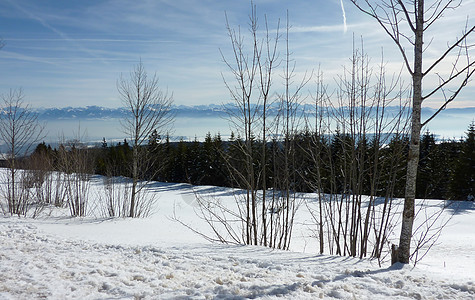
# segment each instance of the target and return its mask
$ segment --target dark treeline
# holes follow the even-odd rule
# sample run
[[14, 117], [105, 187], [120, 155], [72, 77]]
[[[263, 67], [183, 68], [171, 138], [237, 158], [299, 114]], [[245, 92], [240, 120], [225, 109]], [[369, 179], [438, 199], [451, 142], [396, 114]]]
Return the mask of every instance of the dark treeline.
[[[317, 136], [309, 132], [302, 132], [287, 140], [273, 140], [266, 143], [267, 156], [265, 178], [266, 187], [278, 190], [284, 178], [290, 178], [291, 189], [296, 192], [315, 192], [317, 187], [322, 193], [348, 193], [355, 188], [348, 179], [349, 169], [354, 168], [355, 160], [351, 156], [357, 157], [357, 173], [360, 177], [358, 188], [361, 194], [371, 194], [372, 187], [378, 197], [390, 194], [396, 197], [403, 197], [405, 180], [408, 136], [394, 135], [386, 146], [378, 145], [370, 137], [356, 142], [351, 136], [337, 133], [331, 137], [325, 136]], [[148, 178], [142, 179], [159, 181], [230, 187], [245, 188], [245, 182], [240, 182], [238, 174], [245, 174], [244, 154], [240, 150], [244, 144], [242, 138], [233, 136], [224, 142], [219, 134], [212, 136], [209, 132], [204, 141], [187, 141], [171, 142], [167, 136], [162, 141], [159, 135], [151, 135], [147, 147], [154, 166]], [[437, 141], [434, 135], [428, 131], [422, 136], [417, 191], [417, 198], [450, 199], [461, 200], [472, 199], [475, 192], [475, 125], [471, 124], [464, 139]], [[113, 145], [108, 145], [105, 138], [100, 148], [82, 148], [82, 152], [87, 151], [93, 166], [88, 163], [90, 172], [107, 176], [123, 176], [130, 177], [130, 164], [132, 149], [126, 140]], [[61, 153], [65, 151], [77, 151], [76, 147], [53, 149], [43, 143], [39, 145], [31, 156], [30, 168], [40, 168], [40, 164], [56, 170], [65, 171]], [[292, 170], [287, 171], [282, 168], [284, 164], [283, 148], [287, 142], [294, 150]], [[263, 149], [261, 140], [252, 140], [252, 147], [256, 149], [253, 161], [259, 169], [260, 155], [259, 149]], [[372, 186], [373, 172], [378, 172], [378, 186]], [[264, 180], [255, 178], [262, 188]], [[44, 164], [45, 158], [50, 162]], [[320, 184], [316, 187], [317, 180]]]

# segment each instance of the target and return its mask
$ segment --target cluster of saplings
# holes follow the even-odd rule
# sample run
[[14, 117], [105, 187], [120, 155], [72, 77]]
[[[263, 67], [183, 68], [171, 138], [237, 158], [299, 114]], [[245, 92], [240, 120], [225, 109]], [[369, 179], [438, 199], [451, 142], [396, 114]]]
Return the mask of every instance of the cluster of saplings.
[[[358, 141], [349, 135], [337, 133], [332, 136], [317, 136], [310, 132], [302, 132], [287, 139], [275, 140], [266, 143], [266, 187], [277, 189], [288, 180], [293, 192], [315, 192], [315, 182], [322, 182], [318, 187], [322, 193], [352, 193], [351, 179], [347, 178], [351, 173], [360, 177], [361, 194], [370, 195], [375, 169], [378, 173], [378, 185], [375, 189], [375, 195], [383, 197], [391, 193], [394, 197], [404, 197], [404, 191], [408, 137], [404, 135], [393, 135], [387, 145], [377, 145], [370, 135]], [[246, 181], [240, 181], [236, 174], [245, 174], [245, 153], [241, 150], [245, 143], [240, 137], [231, 136], [226, 142], [219, 134], [212, 136], [209, 132], [204, 141], [187, 141], [171, 142], [168, 136], [162, 139], [156, 134], [152, 134], [147, 145], [142, 146], [153, 166], [144, 177], [139, 179], [227, 187], [246, 188]], [[433, 134], [427, 132], [421, 137], [420, 158], [417, 185], [417, 197], [435, 199], [472, 200], [475, 193], [475, 125], [471, 124], [464, 139], [437, 141]], [[83, 171], [92, 174], [131, 177], [131, 167], [132, 149], [126, 140], [109, 146], [104, 138], [102, 145], [94, 148], [82, 148], [75, 145], [53, 149], [44, 143], [39, 144], [25, 166], [38, 169], [45, 168], [66, 172], [71, 172], [69, 164], [64, 164], [61, 153], [70, 152], [72, 158], [75, 152], [81, 153]], [[253, 160], [257, 169], [261, 168], [260, 153], [263, 141], [251, 140], [251, 146], [255, 148]], [[284, 170], [284, 147], [292, 149], [290, 169]], [[359, 161], [357, 170], [353, 172], [355, 158]], [[260, 182], [261, 188], [264, 181], [256, 178], [256, 182]]]

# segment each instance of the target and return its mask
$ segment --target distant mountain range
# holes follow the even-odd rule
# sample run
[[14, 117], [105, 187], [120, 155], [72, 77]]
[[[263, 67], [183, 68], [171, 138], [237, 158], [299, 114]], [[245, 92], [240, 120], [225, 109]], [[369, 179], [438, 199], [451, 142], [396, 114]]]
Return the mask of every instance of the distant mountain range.
[[[98, 106], [88, 106], [84, 107], [76, 107], [54, 108], [40, 108], [34, 109], [40, 119], [45, 120], [89, 119], [122, 118], [127, 115], [128, 111], [127, 109], [122, 107], [118, 108], [109, 108]], [[225, 112], [224, 108], [220, 105], [212, 105], [186, 106], [182, 105], [178, 106], [173, 106], [172, 110], [177, 116], [188, 117], [195, 117], [218, 116], [224, 114]]]
[[[116, 119], [122, 118], [128, 114], [127, 108], [109, 108], [98, 106], [87, 106], [85, 107], [46, 108], [40, 108], [34, 109], [42, 120], [63, 120], [86, 119], [90, 120], [107, 118]], [[172, 111], [179, 117], [201, 118], [206, 117], [220, 117], [224, 116], [229, 112], [237, 113], [237, 109], [231, 104], [222, 105], [210, 104], [208, 105], [200, 105], [192, 106], [180, 105], [172, 107]], [[466, 108], [448, 108], [443, 111], [443, 116], [471, 115], [475, 117], [475, 107], [468, 107]], [[279, 105], [271, 105], [268, 110], [268, 116], [276, 115], [279, 110]], [[422, 116], [426, 118], [432, 115], [437, 110], [430, 108], [423, 108]], [[304, 112], [311, 113], [314, 111], [314, 105], [306, 104], [300, 107]], [[386, 108], [388, 113], [396, 113], [399, 108], [395, 106]]]
[[[45, 108], [35, 108], [34, 112], [38, 114], [40, 120], [45, 122], [45, 141], [52, 143], [58, 140], [58, 137], [67, 138], [76, 138], [77, 133], [85, 134], [90, 141], [101, 141], [104, 136], [110, 141], [123, 140], [125, 136], [121, 130], [120, 120], [124, 118], [128, 112], [126, 108], [109, 108], [98, 106], [89, 106], [85, 107]], [[177, 119], [173, 126], [172, 137], [176, 140], [182, 139], [187, 140], [192, 140], [197, 137], [204, 138], [208, 132], [221, 134], [225, 136], [231, 132], [229, 121], [224, 118], [229, 111], [235, 114], [240, 113], [232, 104], [222, 105], [211, 104], [194, 106], [178, 105], [171, 108]], [[423, 130], [428, 130], [440, 138], [463, 138], [470, 123], [475, 121], [475, 106], [467, 108], [447, 108], [427, 126]], [[437, 110], [429, 108], [423, 108], [422, 120], [426, 120]], [[300, 111], [304, 111], [309, 114], [314, 113], [314, 105], [307, 104], [299, 107]], [[268, 117], [275, 116], [279, 110], [279, 105], [272, 105], [268, 110]], [[397, 114], [399, 107], [386, 107], [386, 116]], [[339, 108], [339, 113], [347, 116], [349, 108]], [[335, 113], [334, 109], [329, 109], [328, 113]], [[0, 154], [2, 146], [0, 140]], [[0, 110], [0, 114], [6, 112]]]

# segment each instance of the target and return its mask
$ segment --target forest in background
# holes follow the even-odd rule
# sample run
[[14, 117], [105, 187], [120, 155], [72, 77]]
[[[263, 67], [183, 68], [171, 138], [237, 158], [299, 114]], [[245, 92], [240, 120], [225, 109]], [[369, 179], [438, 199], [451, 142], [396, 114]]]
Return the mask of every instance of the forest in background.
[[[407, 146], [408, 140], [406, 135], [394, 135], [387, 145], [375, 145], [375, 141], [369, 138], [357, 142], [348, 135], [338, 133], [333, 136], [318, 136], [310, 132], [302, 132], [286, 142], [274, 140], [266, 143], [267, 160], [266, 187], [277, 187], [289, 174], [282, 174], [284, 144], [288, 142], [295, 151], [293, 155], [294, 162], [291, 179], [292, 192], [315, 192], [315, 177], [321, 173], [323, 193], [348, 193], [351, 188], [347, 176], [354, 162], [351, 157], [358, 154], [362, 162], [358, 171], [362, 177], [362, 194], [370, 195], [372, 172], [375, 168], [375, 153], [377, 148], [381, 152], [378, 157], [380, 184], [375, 195], [383, 197], [391, 191], [394, 197], [403, 198], [406, 169]], [[209, 185], [225, 187], [245, 188], [245, 182], [241, 182], [231, 173], [236, 171], [243, 172], [245, 155], [240, 150], [244, 140], [231, 134], [230, 140], [222, 140], [220, 134], [208, 134], [203, 142], [197, 140], [173, 142], [166, 136], [162, 138], [154, 132], [149, 138], [148, 144], [144, 146], [153, 161], [153, 168], [141, 179], [167, 182], [188, 183], [195, 185]], [[425, 199], [473, 200], [475, 192], [475, 124], [471, 123], [464, 139], [436, 141], [435, 135], [427, 131], [421, 138], [420, 158], [417, 184], [417, 198]], [[109, 176], [120, 176], [131, 177], [130, 168], [132, 149], [127, 140], [110, 146], [105, 139], [99, 147], [89, 148], [77, 141], [66, 143], [54, 149], [44, 143], [39, 144], [31, 155], [23, 161], [25, 168], [37, 170], [75, 172], [61, 163], [61, 152], [68, 152], [70, 157], [78, 156], [87, 161], [87, 173]], [[261, 150], [263, 141], [257, 139], [252, 141], [253, 148]], [[317, 165], [311, 149], [320, 149]], [[260, 164], [258, 156], [253, 158], [255, 166]]]

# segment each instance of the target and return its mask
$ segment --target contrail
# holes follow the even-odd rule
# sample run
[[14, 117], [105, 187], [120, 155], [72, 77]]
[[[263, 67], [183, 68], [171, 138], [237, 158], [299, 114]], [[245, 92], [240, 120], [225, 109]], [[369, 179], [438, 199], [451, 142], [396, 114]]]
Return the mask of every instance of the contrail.
[[70, 42], [72, 39], [67, 36], [67, 35], [50, 25], [41, 18], [38, 16], [25, 9], [16, 3], [11, 0], [7, 0], [10, 4], [25, 14], [32, 19], [39, 22], [40, 24], [49, 29], [60, 36], [61, 38]]
[[343, 0], [340, 0], [342, 12], [343, 20], [344, 33], [348, 32], [347, 31], [346, 15], [344, 7]]
[[7, 0], [10, 4], [26, 15], [30, 18], [38, 22], [46, 28], [47, 28], [58, 35], [62, 39], [72, 44], [77, 48], [89, 54], [90, 56], [101, 59], [102, 62], [105, 62], [102, 57], [99, 56], [95, 54], [95, 53], [79, 44], [75, 39], [71, 38], [66, 34], [47, 23], [44, 19], [37, 15], [29, 11], [22, 7], [18, 4], [11, 0]]

